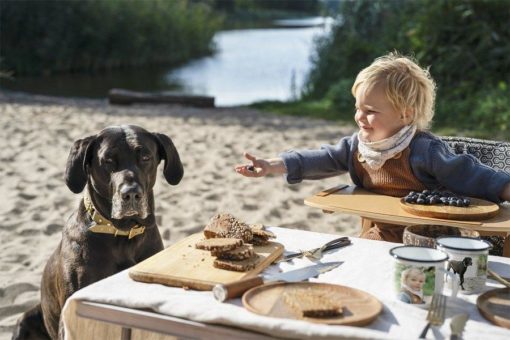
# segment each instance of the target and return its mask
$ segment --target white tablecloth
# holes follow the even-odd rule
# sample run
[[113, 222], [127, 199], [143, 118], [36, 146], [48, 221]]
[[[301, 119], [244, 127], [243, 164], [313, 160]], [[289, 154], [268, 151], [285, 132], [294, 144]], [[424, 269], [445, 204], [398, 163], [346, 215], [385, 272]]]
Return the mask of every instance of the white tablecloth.
[[[353, 245], [326, 254], [321, 261], [345, 261], [341, 266], [310, 281], [333, 283], [357, 288], [373, 294], [383, 303], [384, 309], [380, 316], [371, 324], [365, 327], [336, 326], [313, 324], [308, 322], [259, 316], [244, 309], [240, 299], [231, 300], [227, 303], [220, 303], [215, 300], [211, 292], [193, 291], [153, 284], [140, 283], [130, 279], [127, 270], [95, 283], [75, 293], [67, 302], [64, 308], [63, 316], [73, 300], [80, 299], [134, 308], [149, 308], [159, 313], [200, 322], [229, 325], [260, 332], [275, 336], [298, 338], [377, 338], [402, 339], [417, 338], [425, 324], [426, 310], [395, 300], [392, 288], [392, 269], [393, 261], [388, 250], [397, 245], [392, 243], [352, 238]], [[450, 335], [450, 318], [457, 314], [468, 312], [470, 317], [463, 335], [465, 339], [510, 339], [510, 330], [495, 326], [483, 318], [476, 307], [476, 295], [460, 295], [457, 299], [448, 299], [447, 318], [442, 327], [429, 329], [428, 338], [442, 339]], [[276, 234], [278, 242], [282, 243], [287, 251], [295, 251], [317, 247], [339, 235], [324, 234], [284, 228], [272, 227], [268, 229]], [[510, 258], [489, 256], [489, 267], [501, 274], [510, 274]], [[312, 264], [307, 258], [268, 267], [264, 273], [285, 271]], [[489, 280], [486, 290], [502, 286]]]

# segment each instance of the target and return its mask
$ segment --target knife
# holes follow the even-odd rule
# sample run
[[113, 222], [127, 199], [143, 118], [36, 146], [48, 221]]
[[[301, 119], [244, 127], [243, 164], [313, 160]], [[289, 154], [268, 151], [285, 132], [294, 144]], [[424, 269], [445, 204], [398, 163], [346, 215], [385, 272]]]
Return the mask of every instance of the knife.
[[282, 281], [287, 282], [297, 282], [306, 280], [331, 270], [342, 264], [344, 262], [326, 262], [312, 265], [302, 268], [274, 275], [260, 275], [225, 284], [218, 284], [213, 287], [213, 294], [217, 301], [223, 302], [228, 299], [239, 297], [246, 291], [251, 288], [267, 283]]

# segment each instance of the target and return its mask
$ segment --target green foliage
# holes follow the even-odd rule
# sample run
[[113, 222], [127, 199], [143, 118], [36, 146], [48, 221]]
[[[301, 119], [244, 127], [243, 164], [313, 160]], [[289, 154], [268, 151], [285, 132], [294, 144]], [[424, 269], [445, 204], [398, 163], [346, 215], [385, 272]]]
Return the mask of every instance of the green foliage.
[[308, 17], [320, 14], [321, 8], [321, 4], [319, 0], [220, 0], [193, 0], [196, 2], [206, 2], [217, 11], [225, 15], [225, 28], [230, 29], [236, 29], [260, 27], [266, 28], [274, 25], [273, 21], [278, 19]]
[[295, 116], [317, 118], [331, 120], [341, 120], [345, 123], [353, 124], [354, 122], [352, 115], [344, 118], [339, 116], [338, 112], [328, 100], [318, 100], [316, 101], [310, 100], [304, 101], [283, 102], [277, 101], [265, 101], [252, 104], [250, 106], [258, 109], [276, 114]]
[[431, 73], [438, 85], [435, 126], [452, 126], [468, 128], [495, 129], [501, 132], [509, 130], [508, 106], [510, 95], [508, 88], [510, 81], [510, 53], [508, 21], [510, 14], [510, 0], [417, 0], [413, 1], [399, 0], [389, 1], [371, 0], [343, 1], [340, 7], [341, 20], [333, 30], [332, 35], [317, 41], [317, 53], [313, 60], [314, 66], [305, 89], [305, 99], [317, 100], [324, 98], [330, 101], [339, 112], [347, 112], [348, 99], [351, 95], [348, 83], [352, 84], [357, 73], [372, 62], [377, 57], [394, 50], [415, 56], [423, 67], [430, 66]]
[[203, 4], [192, 4], [184, 0], [167, 1], [163, 0], [140, 1], [122, 0], [44, 1], [0, 1], [0, 39], [3, 69], [13, 70], [17, 75], [31, 75], [78, 71], [92, 71], [142, 65], [177, 64], [194, 57], [210, 53], [212, 49], [211, 40], [215, 32], [221, 27], [221, 17], [214, 16], [209, 7]]

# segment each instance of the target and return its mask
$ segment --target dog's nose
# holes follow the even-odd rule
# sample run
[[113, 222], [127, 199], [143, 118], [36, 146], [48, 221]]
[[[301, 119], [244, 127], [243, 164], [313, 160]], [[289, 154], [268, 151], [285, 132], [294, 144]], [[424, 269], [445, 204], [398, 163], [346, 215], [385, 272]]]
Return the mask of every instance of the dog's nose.
[[131, 184], [126, 184], [122, 185], [120, 191], [122, 200], [127, 203], [128, 202], [135, 202], [139, 201], [142, 197], [142, 191], [139, 185], [135, 183], [129, 183]]

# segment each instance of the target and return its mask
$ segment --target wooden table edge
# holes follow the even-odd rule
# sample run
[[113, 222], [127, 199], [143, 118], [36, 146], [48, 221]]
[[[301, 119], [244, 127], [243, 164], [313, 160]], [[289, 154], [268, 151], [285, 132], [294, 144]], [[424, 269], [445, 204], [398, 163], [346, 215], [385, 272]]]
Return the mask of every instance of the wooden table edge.
[[238, 328], [227, 326], [208, 324], [180, 318], [149, 311], [124, 307], [113, 305], [82, 300], [76, 300], [76, 315], [85, 318], [109, 323], [118, 325], [124, 328], [136, 328], [178, 337], [208, 339], [214, 336], [223, 339], [273, 339], [275, 338], [264, 334]]

